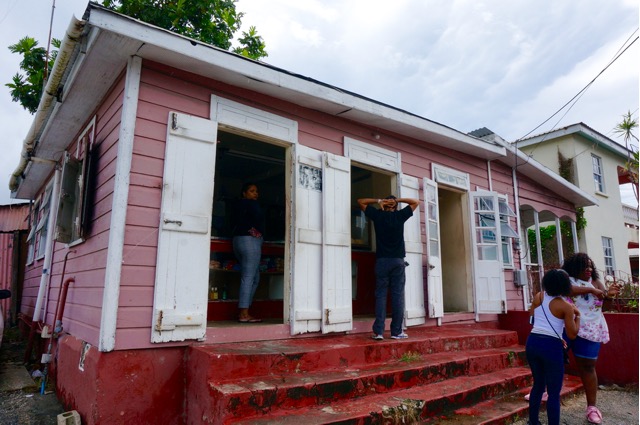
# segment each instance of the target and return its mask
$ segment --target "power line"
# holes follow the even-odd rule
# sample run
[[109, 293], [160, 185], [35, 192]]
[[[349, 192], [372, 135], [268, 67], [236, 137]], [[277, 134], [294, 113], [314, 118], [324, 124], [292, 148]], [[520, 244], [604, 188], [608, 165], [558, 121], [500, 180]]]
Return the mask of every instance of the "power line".
[[[560, 108], [544, 121], [526, 134], [518, 139], [517, 139], [515, 143], [523, 139], [546, 123], [559, 113], [566, 107], [570, 104], [575, 100], [579, 99], [586, 90], [595, 82], [597, 78], [601, 75], [614, 63], [619, 59], [621, 55], [625, 53], [638, 39], [638, 35], [637, 37], [630, 43], [619, 53], [617, 53], [615, 57], [582, 89]], [[634, 33], [638, 31], [637, 28]]]

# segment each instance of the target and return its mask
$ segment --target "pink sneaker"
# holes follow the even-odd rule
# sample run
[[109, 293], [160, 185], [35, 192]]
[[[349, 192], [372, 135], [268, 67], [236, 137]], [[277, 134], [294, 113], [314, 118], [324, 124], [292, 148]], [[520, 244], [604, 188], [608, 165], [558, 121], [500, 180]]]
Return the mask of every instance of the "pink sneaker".
[[[548, 396], [547, 392], [544, 392], [542, 396], [542, 401], [545, 402], [548, 400]], [[523, 398], [527, 401], [529, 401], [530, 397], [530, 394], [528, 394]]]
[[602, 421], [602, 415], [598, 408], [595, 406], [588, 406], [586, 410], [586, 414], [587, 420], [591, 423], [596, 424], [600, 424]]

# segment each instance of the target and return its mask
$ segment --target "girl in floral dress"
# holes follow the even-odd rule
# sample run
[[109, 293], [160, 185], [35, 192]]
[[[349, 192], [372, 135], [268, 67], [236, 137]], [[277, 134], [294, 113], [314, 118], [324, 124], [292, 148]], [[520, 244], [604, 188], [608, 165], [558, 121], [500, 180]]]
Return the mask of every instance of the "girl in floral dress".
[[599, 280], [599, 276], [593, 262], [586, 253], [575, 253], [564, 261], [563, 268], [569, 275], [572, 283], [571, 300], [581, 313], [581, 323], [577, 338], [572, 341], [566, 339], [573, 352], [584, 388], [587, 401], [586, 418], [591, 423], [598, 424], [602, 423], [602, 414], [596, 406], [596, 401], [598, 385], [595, 367], [601, 345], [609, 342], [609, 333], [607, 324], [602, 311], [603, 299], [617, 295], [619, 289], [616, 285], [612, 285], [608, 288]]

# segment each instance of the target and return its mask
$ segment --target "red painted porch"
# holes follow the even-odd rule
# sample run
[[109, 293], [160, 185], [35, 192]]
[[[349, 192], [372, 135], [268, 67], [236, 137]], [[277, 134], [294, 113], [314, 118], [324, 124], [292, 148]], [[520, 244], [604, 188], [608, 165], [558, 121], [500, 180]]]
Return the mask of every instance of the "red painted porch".
[[[58, 391], [65, 406], [80, 411], [84, 423], [170, 423], [183, 424], [262, 423], [381, 423], [385, 418], [402, 416], [426, 422], [445, 417], [472, 418], [472, 423], [500, 423], [509, 418], [524, 415], [528, 406], [523, 398], [531, 384], [531, 376], [516, 332], [497, 329], [495, 323], [468, 325], [423, 326], [409, 328], [409, 340], [372, 341], [368, 331], [346, 335], [330, 335], [237, 343], [199, 344], [188, 347], [120, 351], [101, 353], [71, 337], [62, 338], [58, 353]], [[276, 324], [228, 328], [266, 334]], [[575, 378], [567, 377], [564, 393], [578, 392], [582, 386]], [[369, 321], [356, 322], [368, 327]]]

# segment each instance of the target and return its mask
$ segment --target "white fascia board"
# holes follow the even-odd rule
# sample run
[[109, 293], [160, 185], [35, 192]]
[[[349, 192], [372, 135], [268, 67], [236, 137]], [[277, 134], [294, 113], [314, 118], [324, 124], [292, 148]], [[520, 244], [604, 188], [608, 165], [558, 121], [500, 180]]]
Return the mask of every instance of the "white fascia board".
[[517, 144], [518, 148], [526, 147], [536, 145], [545, 141], [551, 141], [558, 138], [574, 134], [578, 134], [587, 139], [596, 143], [600, 146], [626, 159], [631, 152], [625, 147], [594, 130], [582, 123], [578, 123], [557, 130], [542, 134], [526, 139], [514, 142], [511, 144]]
[[505, 148], [497, 144], [481, 140], [445, 126], [407, 112], [381, 104], [335, 87], [270, 66], [194, 40], [128, 17], [91, 5], [89, 25], [140, 41], [140, 49], [135, 53], [144, 58], [164, 63], [196, 74], [214, 78], [223, 82], [300, 104], [310, 108], [419, 139], [429, 136], [429, 142], [472, 154], [487, 159], [503, 157], [506, 153]]

